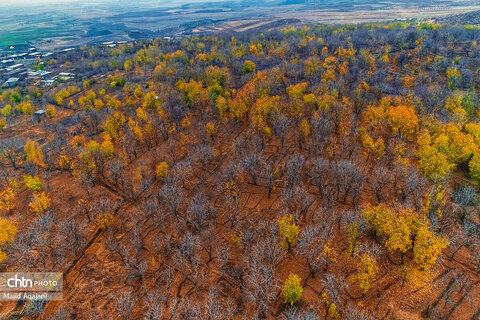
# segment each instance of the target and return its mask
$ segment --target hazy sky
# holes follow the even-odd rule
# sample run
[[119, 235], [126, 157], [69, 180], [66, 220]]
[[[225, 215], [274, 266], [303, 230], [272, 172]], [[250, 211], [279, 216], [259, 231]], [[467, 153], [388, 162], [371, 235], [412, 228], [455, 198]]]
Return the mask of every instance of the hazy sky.
[[0, 6], [4, 5], [9, 6], [35, 6], [54, 3], [54, 4], [65, 3], [80, 2], [83, 4], [87, 4], [91, 3], [96, 4], [117, 3], [132, 5], [134, 6], [139, 4], [146, 5], [144, 4], [152, 5], [167, 6], [176, 5], [180, 5], [185, 3], [206, 2], [213, 2], [219, 0], [134, 0], [136, 1], [128, 0], [0, 0]]
[[[78, 2], [81, 0], [0, 0], [0, 4], [12, 4], [31, 5], [35, 5], [47, 3], [63, 3], [74, 2]], [[199, 0], [169, 0], [141, 0], [137, 2], [143, 2], [163, 4], [174, 2], [175, 3], [197, 2], [201, 1]], [[114, 2], [129, 3], [134, 4], [136, 3], [131, 1], [125, 0], [108, 0], [104, 1], [94, 0], [82, 0], [82, 2], [87, 3], [91, 2], [91, 3]]]
[[76, 0], [2, 0], [1, 2], [4, 4], [35, 4], [53, 2], [71, 2]]
[[[57, 3], [55, 4], [62, 3], [80, 2], [85, 3], [102, 3], [109, 2], [113, 3], [117, 2], [124, 3], [128, 3], [132, 1], [124, 0], [0, 0], [0, 5], [20, 5], [24, 6], [33, 5], [39, 5], [53, 3]], [[165, 3], [166, 0], [159, 0], [156, 2], [161, 3]]]
[[77, 1], [79, 0], [0, 0], [0, 5], [35, 5], [51, 3], [64, 3]]

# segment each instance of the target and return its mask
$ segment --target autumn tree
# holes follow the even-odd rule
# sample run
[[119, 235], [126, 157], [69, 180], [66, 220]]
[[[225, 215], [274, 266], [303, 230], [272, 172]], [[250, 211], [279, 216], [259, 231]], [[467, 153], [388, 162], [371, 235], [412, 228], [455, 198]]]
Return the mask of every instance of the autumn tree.
[[116, 140], [121, 138], [123, 134], [122, 130], [121, 130], [126, 120], [125, 121], [125, 117], [122, 112], [116, 111], [103, 123], [103, 128], [106, 133], [113, 139]]
[[414, 259], [415, 263], [423, 270], [429, 270], [435, 263], [437, 258], [448, 245], [447, 239], [441, 236], [437, 235], [431, 230], [427, 220], [411, 209], [403, 209], [396, 212], [384, 205], [383, 203], [375, 207], [369, 206], [365, 208], [363, 214], [368, 226], [374, 230], [377, 236], [384, 235], [387, 237], [385, 244], [389, 251], [393, 252], [399, 250], [402, 255], [402, 264], [405, 253], [413, 248]]
[[42, 214], [50, 207], [51, 203], [51, 199], [49, 194], [43, 191], [41, 192], [34, 193], [33, 197], [33, 201], [29, 203], [29, 207], [30, 207], [35, 211], [37, 215], [41, 215]]
[[245, 73], [250, 73], [256, 70], [256, 64], [253, 62], [249, 60], [246, 60], [243, 67], [242, 72]]
[[0, 193], [0, 209], [5, 210], [6, 210], [10, 213], [12, 213], [12, 211], [15, 207], [14, 201], [15, 199], [15, 193], [12, 187], [8, 187]]
[[414, 258], [415, 263], [423, 270], [427, 270], [431, 268], [436, 262], [437, 258], [448, 245], [448, 241], [446, 238], [436, 235], [426, 226], [420, 226], [417, 231], [413, 248]]
[[176, 87], [183, 95], [185, 104], [192, 106], [200, 106], [207, 103], [208, 99], [208, 92], [203, 86], [201, 82], [198, 82], [192, 79], [188, 82], [181, 80], [176, 83]]
[[460, 81], [462, 80], [462, 76], [460, 72], [455, 66], [447, 67], [446, 74], [448, 82], [448, 88], [451, 90], [453, 90], [459, 87], [460, 85]]
[[282, 288], [282, 295], [284, 299], [285, 304], [290, 304], [292, 307], [294, 303], [296, 303], [300, 301], [303, 290], [300, 277], [296, 274], [290, 273], [289, 277], [286, 279]]
[[165, 162], [161, 162], [156, 166], [155, 173], [156, 177], [161, 181], [166, 177], [168, 170], [168, 164]]
[[427, 178], [433, 181], [437, 181], [446, 179], [453, 169], [455, 168], [456, 164], [449, 161], [448, 155], [442, 152], [437, 148], [439, 145], [432, 145], [432, 137], [427, 130], [422, 130], [418, 136], [417, 141], [417, 149], [416, 154], [419, 159], [419, 163], [420, 167], [424, 173]]
[[385, 145], [384, 141], [382, 137], [379, 137], [375, 140], [368, 134], [366, 128], [362, 127], [361, 127], [359, 131], [359, 137], [363, 147], [368, 151], [369, 155], [372, 154], [377, 160], [383, 157], [385, 153]]
[[394, 134], [400, 134], [405, 137], [409, 140], [412, 140], [414, 135], [418, 129], [419, 125], [419, 121], [414, 109], [412, 107], [404, 106], [399, 106], [395, 107], [392, 107], [388, 110], [387, 115], [387, 119], [390, 126]]
[[476, 183], [480, 183], [480, 152], [476, 152], [470, 161], [468, 165], [470, 173], [470, 176], [478, 182]]
[[367, 292], [371, 285], [371, 282], [377, 272], [378, 268], [374, 259], [369, 253], [365, 252], [360, 256], [360, 260], [357, 266], [357, 271], [356, 278], [359, 282], [359, 286], [362, 290], [364, 294]]
[[9, 105], [4, 106], [1, 110], [0, 108], [0, 113], [6, 118], [10, 116], [12, 113], [12, 106], [8, 104]]
[[56, 113], [56, 110], [54, 106], [53, 105], [49, 105], [48, 107], [47, 105], [46, 111], [45, 109], [46, 113], [46, 114], [48, 118], [52, 118], [55, 117]]
[[216, 101], [215, 105], [218, 112], [219, 116], [221, 120], [225, 120], [227, 115], [228, 107], [228, 103], [224, 96], [219, 96], [216, 100]]
[[38, 192], [42, 190], [42, 183], [39, 177], [35, 176], [27, 175], [25, 175], [23, 176], [24, 180], [24, 184], [26, 188], [30, 191], [34, 192]]
[[214, 123], [212, 122], [208, 122], [206, 125], [206, 132], [211, 138], [213, 140], [215, 135], [217, 132], [217, 128], [216, 128]]
[[27, 161], [33, 164], [37, 165], [41, 167], [45, 167], [46, 166], [44, 162], [44, 156], [41, 147], [38, 142], [30, 140], [28, 140], [25, 145], [24, 150], [26, 157]]
[[160, 105], [160, 101], [159, 101], [155, 92], [148, 92], [143, 98], [143, 102], [142, 107], [145, 109], [156, 110]]
[[96, 98], [97, 97], [96, 93], [92, 90], [88, 90], [85, 94], [85, 95], [79, 98], [78, 99], [78, 103], [80, 107], [85, 108], [85, 110], [89, 111], [90, 110], [94, 107]]
[[103, 134], [103, 141], [100, 143], [94, 140], [92, 140], [85, 144], [84, 147], [83, 152], [79, 154], [79, 159], [76, 170], [77, 170], [81, 173], [88, 173], [93, 175], [98, 173], [104, 177], [104, 173], [105, 161], [113, 157], [114, 153], [114, 148], [112, 140], [109, 134]]
[[294, 222], [293, 219], [293, 215], [286, 215], [280, 219], [278, 223], [279, 227], [280, 236], [282, 237], [284, 246], [289, 252], [291, 248], [295, 246], [298, 235], [299, 235], [300, 229]]
[[388, 239], [385, 244], [390, 251], [394, 251], [399, 250], [401, 253], [402, 264], [403, 263], [405, 254], [408, 250], [412, 249], [414, 236], [417, 231], [418, 226], [421, 224], [421, 221], [417, 215], [413, 210], [405, 209], [399, 211], [397, 215], [392, 220], [389, 232]]
[[[287, 87], [287, 94], [291, 101], [291, 107], [289, 111], [290, 116], [299, 116], [303, 114], [304, 102], [304, 94], [307, 88], [307, 84], [308, 83], [305, 82]], [[312, 102], [315, 103], [316, 99]], [[312, 97], [309, 98], [312, 99]]]
[[263, 96], [255, 101], [253, 107], [255, 114], [255, 121], [258, 128], [262, 129], [267, 123], [268, 117], [279, 112], [279, 106], [280, 96]]
[[4, 261], [7, 257], [6, 253], [2, 250], [2, 246], [11, 242], [14, 238], [17, 232], [17, 223], [6, 219], [0, 218], [0, 263]]

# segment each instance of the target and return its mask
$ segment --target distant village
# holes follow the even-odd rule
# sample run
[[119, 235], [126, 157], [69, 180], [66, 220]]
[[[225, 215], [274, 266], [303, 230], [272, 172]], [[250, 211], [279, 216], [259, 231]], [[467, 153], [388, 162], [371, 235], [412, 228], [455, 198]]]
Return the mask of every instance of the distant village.
[[[65, 48], [54, 51], [45, 51], [28, 44], [0, 48], [0, 84], [1, 88], [12, 88], [18, 86], [28, 85], [45, 86], [51, 86], [60, 82], [75, 79], [76, 74], [69, 72], [69, 70], [51, 66], [47, 63], [52, 59], [56, 59], [58, 55], [63, 54], [76, 49], [74, 48]], [[110, 41], [101, 43], [102, 46], [111, 48], [115, 47], [119, 44], [126, 43], [126, 41], [116, 42]]]
[[27, 85], [50, 86], [54, 85], [56, 81], [67, 81], [75, 78], [75, 74], [67, 72], [63, 70], [50, 70], [47, 62], [55, 57], [59, 54], [74, 50], [74, 48], [63, 49], [56, 51], [43, 51], [33, 46], [27, 45], [20, 45], [4, 48], [0, 48], [0, 82], [2, 88], [9, 88], [21, 85]]
[[[25, 44], [6, 47], [0, 47], [0, 87], [4, 89], [19, 86], [24, 86], [33, 85], [45, 87], [52, 86], [58, 83], [75, 79], [78, 76], [66, 67], [60, 67], [48, 64], [51, 59], [57, 59], [58, 55], [65, 54], [78, 48], [64, 48], [53, 51], [47, 51], [39, 49], [32, 45]], [[119, 45], [127, 43], [127, 41], [110, 41], [97, 44], [106, 48], [113, 48]], [[164, 37], [165, 40], [171, 40], [174, 38], [168, 37]]]

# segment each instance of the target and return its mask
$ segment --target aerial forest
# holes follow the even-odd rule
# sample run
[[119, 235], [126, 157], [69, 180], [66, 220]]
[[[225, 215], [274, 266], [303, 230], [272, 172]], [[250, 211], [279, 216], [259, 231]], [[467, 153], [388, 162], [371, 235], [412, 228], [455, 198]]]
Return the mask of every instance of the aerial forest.
[[[300, 320], [448, 319], [471, 320], [480, 318], [480, 114], [478, 92], [480, 81], [480, 28], [467, 25], [452, 25], [412, 20], [360, 25], [301, 25], [254, 32], [230, 33], [138, 41], [111, 47], [91, 45], [66, 52], [45, 63], [74, 72], [78, 77], [46, 87], [32, 85], [0, 90], [0, 271], [63, 272], [63, 301], [10, 302], [2, 319], [94, 320], [99, 319], [271, 319]], [[39, 110], [45, 111], [42, 117], [33, 113]]]

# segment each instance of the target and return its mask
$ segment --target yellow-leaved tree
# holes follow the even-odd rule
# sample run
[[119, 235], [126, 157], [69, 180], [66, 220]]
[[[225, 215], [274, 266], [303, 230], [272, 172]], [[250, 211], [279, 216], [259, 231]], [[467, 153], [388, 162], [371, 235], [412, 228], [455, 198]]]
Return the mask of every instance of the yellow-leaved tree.
[[403, 209], [396, 212], [382, 204], [375, 207], [368, 205], [364, 210], [363, 214], [368, 226], [373, 230], [378, 237], [383, 235], [387, 237], [385, 244], [389, 251], [393, 252], [399, 250], [402, 255], [402, 264], [404, 255], [408, 251], [413, 249], [414, 261], [422, 270], [429, 270], [435, 263], [437, 258], [448, 245], [447, 238], [437, 235], [431, 230], [427, 219], [411, 209]]
[[294, 303], [295, 303], [299, 302], [303, 291], [303, 287], [301, 285], [301, 279], [298, 275], [291, 273], [290, 273], [289, 277], [286, 279], [282, 288], [282, 295], [286, 304], [290, 304], [292, 307]]
[[300, 228], [294, 223], [293, 219], [293, 215], [286, 215], [279, 220], [279, 230], [280, 234], [283, 239], [283, 243], [285, 247], [289, 252], [291, 248], [295, 246], [297, 237], [298, 237], [300, 230]]
[[23, 176], [24, 180], [24, 184], [26, 188], [30, 191], [34, 192], [38, 192], [42, 190], [42, 183], [39, 177], [35, 176], [27, 175], [25, 175]]
[[213, 139], [215, 134], [217, 133], [217, 128], [216, 128], [214, 123], [212, 122], [208, 122], [206, 125], [206, 133]]
[[0, 193], [0, 209], [6, 210], [10, 213], [11, 213], [15, 206], [14, 204], [15, 194], [14, 190], [10, 187], [8, 187], [8, 188]]
[[474, 179], [480, 184], [480, 152], [476, 152], [472, 158], [469, 163], [469, 166], [470, 176]]
[[364, 218], [368, 226], [374, 231], [375, 235], [379, 236], [384, 235], [389, 233], [391, 228], [391, 223], [392, 211], [385, 204], [381, 204], [376, 206], [367, 205], [363, 212]]
[[433, 181], [445, 180], [454, 168], [455, 168], [456, 164], [449, 161], [449, 157], [437, 148], [442, 145], [438, 139], [436, 145], [432, 145], [432, 138], [430, 134], [427, 130], [423, 130], [418, 136], [417, 141], [417, 146], [416, 155], [419, 159], [419, 165], [426, 177]]
[[418, 129], [419, 125], [419, 121], [414, 109], [408, 106], [398, 106], [392, 107], [387, 111], [387, 119], [390, 126], [394, 134], [399, 134], [403, 136], [409, 140], [413, 140], [414, 135]]
[[123, 136], [123, 132], [121, 130], [126, 120], [124, 115], [120, 112], [116, 111], [104, 122], [103, 127], [104, 131], [113, 139], [118, 140]]
[[364, 294], [367, 292], [371, 285], [371, 281], [374, 277], [378, 269], [375, 261], [369, 253], [365, 252], [360, 256], [360, 261], [357, 266], [357, 271], [356, 278], [359, 282], [359, 286], [362, 290]]
[[397, 250], [401, 252], [402, 264], [404, 260], [404, 255], [408, 250], [412, 249], [413, 243], [413, 238], [418, 227], [421, 223], [421, 219], [419, 217], [417, 213], [410, 209], [405, 209], [399, 211], [392, 220], [390, 227], [388, 238], [385, 244], [389, 251], [393, 252]]
[[38, 215], [42, 214], [50, 207], [51, 203], [51, 199], [49, 194], [44, 192], [38, 192], [34, 194], [34, 198], [32, 202], [31, 201], [29, 205]]
[[24, 147], [24, 151], [28, 162], [32, 163], [41, 167], [45, 167], [46, 166], [44, 162], [44, 156], [40, 146], [38, 142], [33, 141], [29, 139], [26, 143]]
[[380, 159], [385, 153], [385, 145], [384, 140], [380, 137], [379, 137], [375, 140], [368, 134], [366, 128], [362, 126], [359, 130], [359, 137], [362, 145], [368, 152], [368, 154], [373, 154], [375, 158], [376, 159]]
[[417, 231], [414, 244], [413, 250], [415, 263], [420, 266], [421, 270], [427, 270], [431, 268], [436, 262], [437, 258], [448, 245], [448, 241], [446, 238], [436, 235], [426, 226], [420, 226]]
[[4, 261], [7, 257], [6, 253], [1, 250], [1, 247], [5, 244], [6, 244], [10, 243], [13, 239], [17, 232], [17, 226], [16, 222], [13, 222], [6, 219], [0, 218], [0, 263]]
[[160, 182], [162, 180], [165, 178], [168, 172], [168, 164], [165, 162], [160, 162], [156, 167], [155, 173], [158, 180], [159, 178]]

